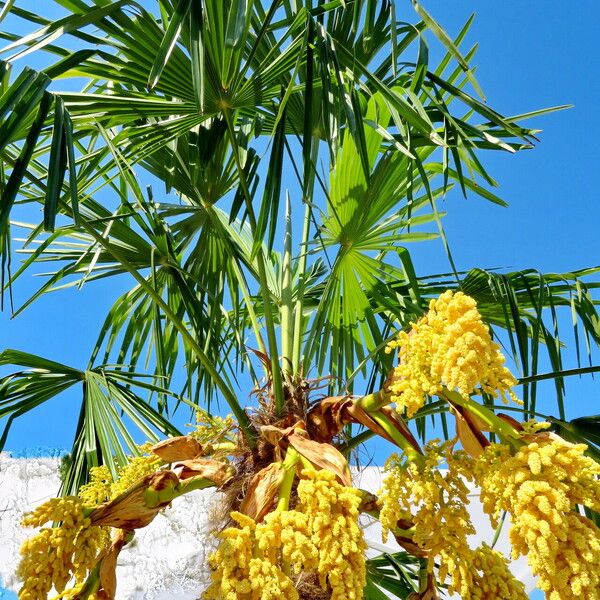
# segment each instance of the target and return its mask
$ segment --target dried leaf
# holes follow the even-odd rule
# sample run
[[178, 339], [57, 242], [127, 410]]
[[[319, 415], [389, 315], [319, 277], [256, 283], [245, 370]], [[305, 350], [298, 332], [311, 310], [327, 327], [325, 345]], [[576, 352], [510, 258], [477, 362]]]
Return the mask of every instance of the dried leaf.
[[100, 587], [99, 591], [96, 595], [107, 600], [114, 600], [116, 593], [117, 582], [116, 573], [117, 559], [121, 550], [132, 538], [132, 532], [119, 530], [111, 545], [101, 558], [99, 571]]
[[101, 588], [105, 593], [105, 597], [109, 600], [114, 600], [116, 593], [117, 582], [116, 573], [117, 559], [119, 552], [113, 545], [109, 551], [102, 559], [100, 563], [99, 575]]
[[424, 558], [428, 556], [428, 553], [417, 545], [410, 537], [404, 537], [398, 534], [393, 534], [398, 544], [404, 548], [411, 555]]
[[313, 464], [319, 467], [333, 472], [345, 486], [352, 486], [352, 480], [350, 470], [347, 462], [345, 458], [336, 448], [329, 444], [317, 442], [309, 439], [294, 431], [288, 438], [291, 445], [303, 456]]
[[378, 500], [377, 496], [365, 490], [360, 490], [362, 496], [361, 503], [358, 510], [362, 513], [377, 511], [379, 509]]
[[479, 431], [484, 432], [490, 432], [491, 430], [490, 426], [480, 417], [476, 414], [470, 411], [469, 412], [469, 420]]
[[305, 430], [305, 425], [303, 421], [298, 421], [291, 426], [284, 428], [282, 428], [270, 425], [264, 425], [259, 428], [260, 436], [273, 446], [278, 446], [291, 434], [298, 430], [302, 431]]
[[253, 476], [240, 507], [240, 512], [249, 516], [258, 522], [273, 508], [284, 473], [280, 463], [271, 463]]
[[377, 435], [385, 439], [391, 443], [396, 444], [385, 430], [371, 417], [369, 413], [360, 406], [355, 404], [349, 404], [345, 410], [351, 418], [353, 422], [360, 424], [372, 431]]
[[331, 442], [332, 438], [340, 432], [345, 424], [349, 421], [345, 408], [352, 404], [352, 400], [346, 396], [326, 397], [309, 409], [307, 417], [307, 428], [311, 439], [325, 443]]
[[268, 425], [264, 425], [259, 427], [259, 432], [261, 437], [273, 446], [278, 446], [281, 441], [290, 432], [286, 429], [282, 429], [275, 426]]
[[522, 424], [511, 416], [504, 413], [497, 413], [497, 416], [504, 421], [511, 425], [516, 431], [521, 432], [523, 431], [523, 427]]
[[197, 440], [189, 436], [179, 436], [164, 440], [152, 446], [151, 451], [165, 461], [171, 463], [176, 461], [180, 461], [193, 459], [201, 455], [202, 451], [202, 447]]
[[458, 406], [451, 404], [456, 419], [457, 433], [463, 447], [467, 453], [476, 458], [482, 453], [489, 443], [476, 424], [472, 414]]
[[203, 458], [196, 458], [191, 460], [179, 461], [172, 465], [173, 472], [183, 481], [194, 477], [200, 477], [212, 481], [219, 487], [231, 478], [233, 474], [231, 467], [225, 463], [216, 460]]
[[266, 369], [270, 380], [271, 378], [271, 360], [268, 355], [256, 349], [246, 346], [246, 348], [255, 354], [259, 359], [263, 365]]
[[[124, 493], [110, 501], [100, 505], [90, 513], [89, 517], [93, 525], [104, 526], [109, 526], [122, 529], [136, 529], [144, 527], [150, 523], [161, 509], [169, 505], [173, 497], [175, 488], [179, 482], [177, 475], [171, 471], [159, 471], [145, 477]], [[149, 502], [149, 492], [151, 492], [154, 502]]]

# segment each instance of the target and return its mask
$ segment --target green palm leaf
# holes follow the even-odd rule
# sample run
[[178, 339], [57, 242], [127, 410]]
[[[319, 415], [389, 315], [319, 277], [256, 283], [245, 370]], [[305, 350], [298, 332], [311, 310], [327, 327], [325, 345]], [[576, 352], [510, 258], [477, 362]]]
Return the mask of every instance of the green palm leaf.
[[[13, 421], [43, 403], [52, 400], [72, 387], [81, 386], [82, 399], [79, 419], [75, 433], [71, 455], [72, 459], [63, 482], [63, 492], [67, 494], [75, 493], [81, 484], [87, 481], [89, 467], [107, 463], [114, 475], [119, 465], [125, 465], [126, 456], [138, 453], [137, 444], [143, 441], [158, 441], [160, 435], [178, 435], [179, 431], [150, 404], [132, 391], [131, 386], [163, 394], [171, 394], [168, 390], [141, 380], [136, 374], [99, 367], [83, 371], [37, 356], [14, 350], [5, 350], [0, 355], [0, 366], [11, 365], [25, 368], [0, 378], [0, 418], [7, 417], [0, 439], [0, 450], [4, 447]], [[138, 438], [136, 443], [131, 433], [137, 430]], [[129, 426], [125, 425], [124, 417], [130, 422]]]

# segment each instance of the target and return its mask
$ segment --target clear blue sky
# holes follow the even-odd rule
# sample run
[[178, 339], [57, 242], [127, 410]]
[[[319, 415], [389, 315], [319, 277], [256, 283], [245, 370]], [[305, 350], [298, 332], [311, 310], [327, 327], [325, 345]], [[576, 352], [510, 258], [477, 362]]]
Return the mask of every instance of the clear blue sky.
[[[446, 229], [459, 270], [474, 267], [535, 268], [545, 271], [566, 271], [600, 263], [600, 210], [597, 197], [600, 157], [600, 120], [597, 116], [600, 91], [600, 48], [596, 29], [600, 18], [600, 3], [595, 0], [564, 1], [546, 0], [496, 2], [489, 0], [425, 0], [423, 4], [451, 34], [456, 32], [472, 12], [478, 13], [468, 40], [479, 43], [477, 76], [492, 106], [507, 116], [548, 106], [572, 103], [574, 108], [537, 119], [528, 124], [543, 129], [537, 148], [514, 156], [491, 153], [485, 163], [501, 185], [499, 193], [511, 206], [505, 210], [474, 198], [465, 200], [456, 192], [447, 199]], [[114, 284], [93, 284], [80, 291], [70, 291], [41, 299], [16, 320], [10, 320], [8, 313], [0, 314], [0, 348], [13, 347], [77, 366], [85, 366], [98, 331], [91, 323], [99, 323], [121, 289]], [[7, 445], [14, 450], [36, 447], [69, 447], [79, 398], [67, 395], [18, 422]], [[570, 415], [598, 413], [598, 382], [588, 378], [569, 382], [567, 397]], [[437, 254], [425, 250], [415, 256], [420, 273], [437, 271]], [[398, 15], [413, 20], [409, 0], [397, 0]], [[24, 299], [32, 285], [23, 280], [16, 288], [17, 298]], [[576, 366], [572, 353], [566, 367]]]

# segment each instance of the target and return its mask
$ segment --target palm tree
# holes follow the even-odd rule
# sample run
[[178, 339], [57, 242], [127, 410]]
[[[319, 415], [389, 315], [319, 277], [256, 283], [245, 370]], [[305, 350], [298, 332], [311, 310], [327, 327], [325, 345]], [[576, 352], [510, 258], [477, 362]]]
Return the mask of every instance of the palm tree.
[[[209, 411], [216, 401], [225, 402], [238, 425], [250, 476], [265, 468], [263, 427], [287, 428], [316, 414], [332, 415], [333, 398], [377, 398], [394, 364], [385, 343], [424, 314], [431, 300], [448, 288], [474, 297], [486, 322], [511, 350], [520, 374], [523, 419], [537, 415], [537, 381], [555, 380], [558, 417], [552, 419], [553, 428], [569, 439], [585, 441], [598, 452], [598, 418], [568, 420], [563, 398], [564, 377], [599, 370], [594, 366], [565, 369], [556, 315], [561, 308], [572, 311], [576, 332], [589, 348], [600, 342], [592, 269], [549, 275], [529, 269], [506, 273], [479, 269], [458, 273], [445, 239], [438, 203], [455, 185], [465, 194], [504, 206], [480, 159], [484, 150], [515, 153], [534, 144], [536, 131], [519, 124], [547, 110], [505, 118], [484, 102], [471, 65], [477, 46], [462, 51], [472, 18], [452, 40], [419, 3], [367, 0], [319, 2], [288, 0], [159, 0], [153, 1], [53, 0], [66, 16], [53, 21], [8, 1], [0, 14], [23, 18], [33, 30], [24, 36], [4, 31], [0, 77], [0, 241], [3, 292], [38, 264], [52, 270], [45, 283], [21, 307], [11, 307], [15, 316], [46, 292], [113, 277], [128, 278], [132, 287], [116, 299], [102, 326], [85, 371], [13, 349], [0, 353], [0, 364], [18, 368], [0, 382], [0, 418], [6, 417], [0, 448], [5, 444], [13, 420], [74, 386], [81, 386], [81, 409], [62, 493], [73, 494], [88, 480], [89, 468], [105, 463], [113, 474], [139, 451], [135, 440], [140, 434], [155, 443], [164, 435], [180, 435], [171, 415], [182, 405]], [[332, 444], [345, 456], [377, 431], [355, 415], [310, 433], [314, 441]], [[449, 273], [416, 273], [408, 245], [441, 236], [449, 258]], [[402, 597], [413, 583], [380, 558], [369, 566], [371, 597], [377, 597], [373, 581]], [[447, 435], [451, 403], [432, 399], [412, 417], [417, 437], [425, 439], [428, 415]], [[10, 212], [26, 203], [43, 206], [43, 223], [11, 225]], [[16, 227], [26, 230], [25, 259], [11, 270], [11, 238]], [[14, 65], [33, 52], [43, 54], [48, 65], [41, 73]], [[252, 407], [242, 404], [236, 382], [250, 380], [257, 400]], [[445, 50], [438, 64], [429, 61], [429, 43], [433, 40]], [[136, 175], [143, 170], [157, 185], [144, 191]], [[545, 354], [553, 372], [539, 373]], [[493, 415], [493, 397], [483, 398]]]

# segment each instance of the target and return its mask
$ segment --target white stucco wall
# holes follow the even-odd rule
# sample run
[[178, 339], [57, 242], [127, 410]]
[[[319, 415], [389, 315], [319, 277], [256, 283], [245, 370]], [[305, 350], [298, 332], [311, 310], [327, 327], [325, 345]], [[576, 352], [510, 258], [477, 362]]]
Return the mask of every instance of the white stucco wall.
[[[212, 532], [218, 496], [213, 490], [201, 490], [175, 500], [171, 507], [160, 513], [151, 525], [137, 532], [134, 543], [124, 549], [119, 558], [117, 600], [193, 600], [209, 581], [205, 558], [214, 546]], [[19, 583], [15, 576], [19, 547], [29, 532], [17, 526], [22, 514], [56, 494], [59, 484], [57, 458], [11, 458], [6, 454], [0, 454], [0, 578], [8, 589], [18, 589]], [[471, 497], [472, 518], [478, 533], [472, 540], [474, 547], [481, 541], [491, 542], [494, 533], [479, 503], [477, 491], [473, 490]], [[399, 547], [390, 539], [384, 546], [381, 542], [379, 525], [365, 523], [366, 537], [372, 547], [369, 554], [376, 554], [383, 550], [394, 551]], [[381, 470], [377, 467], [369, 467], [356, 474], [357, 485], [375, 493], [381, 484]], [[528, 592], [534, 588], [534, 581], [523, 558], [512, 564], [515, 575], [526, 584]], [[507, 523], [501, 535], [496, 548], [508, 554]]]

